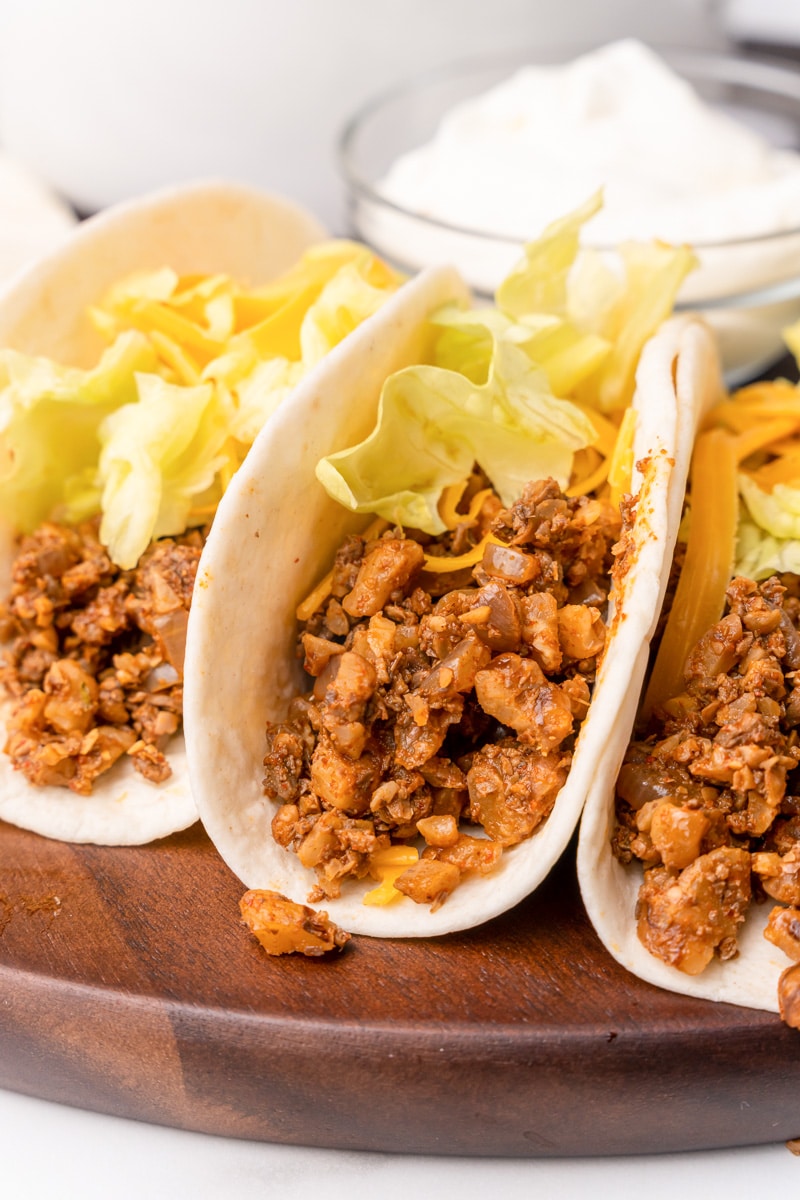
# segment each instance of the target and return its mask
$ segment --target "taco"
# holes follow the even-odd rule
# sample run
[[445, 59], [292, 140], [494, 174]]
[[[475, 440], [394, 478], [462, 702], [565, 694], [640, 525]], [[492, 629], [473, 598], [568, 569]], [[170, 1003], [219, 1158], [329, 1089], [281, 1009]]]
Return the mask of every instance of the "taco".
[[145, 843], [196, 821], [181, 730], [183, 660], [189, 603], [200, 552], [217, 503], [259, 429], [304, 374], [399, 287], [402, 279], [362, 247], [328, 240], [314, 218], [284, 200], [237, 185], [206, 183], [181, 187], [118, 207], [84, 223], [63, 247], [16, 279], [0, 300], [0, 640], [0, 691], [4, 691], [0, 753], [0, 818], [50, 837], [110, 844]]
[[[480, 923], [512, 906], [536, 887], [567, 846], [608, 744], [626, 744], [629, 729], [616, 716], [630, 689], [625, 667], [645, 636], [640, 612], [656, 613], [678, 436], [673, 362], [709, 338], [697, 323], [682, 323], [668, 335], [668, 353], [654, 339], [635, 374], [642, 346], [669, 308], [689, 255], [662, 247], [632, 250], [625, 284], [603, 276], [602, 305], [593, 273], [589, 291], [574, 282], [578, 232], [586, 210], [551, 227], [498, 292], [496, 308], [470, 309], [463, 284], [451, 269], [433, 269], [412, 281], [332, 355], [261, 434], [222, 503], [201, 560], [189, 626], [185, 704], [189, 769], [202, 821], [223, 858], [249, 889], [242, 912], [271, 954], [306, 947], [315, 918], [304, 902], [323, 903], [331, 919], [353, 932], [398, 937], [435, 935]], [[635, 498], [624, 499], [633, 460], [642, 463]], [[288, 927], [304, 932], [294, 948]]]
[[[677, 489], [692, 457], [691, 478], [672, 571], [668, 563], [661, 581], [667, 602], [659, 623], [659, 646], [639, 712], [637, 735], [622, 755], [617, 745], [590, 793], [581, 825], [578, 860], [580, 884], [587, 911], [602, 941], [619, 962], [639, 977], [672, 991], [781, 1013], [789, 1024], [800, 1025], [800, 811], [798, 788], [800, 702], [800, 528], [797, 524], [800, 393], [786, 381], [758, 383], [724, 399], [714, 362], [678, 383], [688, 431], [700, 415], [703, 422], [693, 452], [682, 449], [673, 482]], [[629, 721], [637, 701], [632, 687], [625, 719]], [[643, 661], [634, 682], [644, 677]]]

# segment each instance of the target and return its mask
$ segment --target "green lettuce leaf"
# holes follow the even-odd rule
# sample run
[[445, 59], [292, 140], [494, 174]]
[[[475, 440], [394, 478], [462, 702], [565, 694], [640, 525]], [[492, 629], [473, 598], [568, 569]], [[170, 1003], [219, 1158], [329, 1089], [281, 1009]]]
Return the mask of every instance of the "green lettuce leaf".
[[581, 229], [602, 207], [602, 193], [598, 192], [578, 209], [548, 226], [541, 237], [525, 247], [524, 257], [501, 284], [495, 295], [496, 304], [503, 312], [518, 318], [529, 314], [542, 313], [558, 316], [567, 316], [569, 277], [578, 252]]
[[565, 487], [570, 474], [574, 452], [595, 440], [595, 428], [577, 407], [552, 396], [545, 373], [535, 366], [523, 350], [495, 334], [487, 381], [480, 385], [461, 373], [432, 365], [412, 366], [391, 376], [383, 387], [375, 431], [359, 445], [321, 460], [317, 467], [317, 477], [332, 497], [355, 512], [375, 513], [401, 525], [436, 534], [445, 530], [437, 506], [443, 489], [466, 478], [475, 462], [486, 472], [505, 505], [514, 502], [528, 480], [552, 475]]
[[138, 375], [138, 402], [124, 406], [107, 417], [100, 431], [102, 446], [98, 471], [102, 489], [102, 519], [100, 536], [114, 561], [126, 569], [134, 567], [152, 539], [181, 533], [189, 526], [192, 507], [213, 487], [216, 474], [228, 460], [221, 451], [229, 435], [224, 407], [218, 403], [214, 385], [207, 383], [194, 387], [175, 386], [154, 375]]
[[[16, 527], [29, 532], [45, 519], [58, 514], [68, 502], [76, 480], [82, 488], [97, 462], [101, 444], [99, 432], [102, 422], [112, 411], [136, 399], [135, 372], [155, 370], [156, 356], [146, 336], [134, 331], [121, 335], [104, 353], [96, 367], [88, 371], [58, 365], [45, 358], [31, 357], [12, 350], [0, 351], [0, 510], [13, 514]], [[97, 507], [83, 505], [81, 515], [93, 515]]]
[[325, 287], [304, 316], [300, 332], [301, 357], [304, 368], [309, 369], [323, 358], [367, 318], [377, 311], [385, 302], [389, 294], [386, 288], [375, 286], [362, 276], [359, 263], [349, 263], [340, 269]]
[[777, 572], [800, 573], [800, 489], [784, 484], [776, 484], [772, 492], [765, 492], [748, 475], [740, 474], [738, 481], [742, 501], [738, 528], [735, 572], [749, 578], [761, 580]]
[[738, 479], [739, 490], [751, 519], [764, 531], [774, 537], [782, 539], [800, 539], [800, 488], [780, 483], [776, 484], [771, 493], [763, 490], [748, 475], [740, 473]]

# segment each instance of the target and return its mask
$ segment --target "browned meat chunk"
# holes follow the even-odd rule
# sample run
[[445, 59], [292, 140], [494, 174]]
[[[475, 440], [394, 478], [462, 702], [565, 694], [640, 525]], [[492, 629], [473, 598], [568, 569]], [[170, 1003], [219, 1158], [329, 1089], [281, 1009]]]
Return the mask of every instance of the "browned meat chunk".
[[562, 654], [559, 636], [558, 607], [555, 596], [547, 592], [524, 595], [520, 601], [522, 616], [522, 639], [530, 648], [532, 656], [546, 674], [552, 674], [560, 669], [562, 658]]
[[790, 1027], [800, 1029], [800, 964], [794, 964], [786, 969], [781, 975], [778, 986], [779, 1009], [782, 1020]]
[[710, 826], [709, 817], [701, 810], [678, 805], [665, 800], [652, 802], [641, 809], [637, 818], [637, 826], [641, 832], [648, 833], [654, 848], [664, 866], [672, 870], [682, 870], [700, 856], [703, 840]]
[[416, 828], [429, 846], [440, 848], [454, 846], [458, 841], [459, 835], [457, 822], [454, 815], [433, 815], [416, 821]]
[[736, 933], [750, 903], [750, 860], [747, 851], [731, 848], [719, 848], [699, 858], [678, 875], [660, 867], [646, 871], [637, 906], [638, 934], [644, 945], [653, 954], [687, 974], [698, 974], [709, 964], [716, 950], [722, 958], [729, 958], [736, 954]]
[[577, 660], [589, 660], [601, 654], [605, 644], [605, 626], [601, 614], [597, 609], [587, 605], [566, 605], [558, 611], [558, 628], [560, 645], [565, 656]]
[[358, 617], [375, 615], [387, 604], [394, 593], [403, 589], [422, 566], [424, 559], [422, 547], [412, 539], [383, 538], [375, 543], [361, 562], [354, 586], [341, 602], [349, 616]]
[[453, 844], [436, 847], [432, 845], [423, 851], [423, 859], [434, 858], [439, 861], [448, 862], [456, 866], [462, 874], [472, 873], [485, 875], [493, 871], [503, 852], [503, 847], [498, 843], [488, 838], [480, 838], [464, 834], [458, 834]]
[[337, 750], [351, 759], [359, 758], [366, 744], [367, 732], [364, 721], [366, 707], [376, 688], [377, 680], [375, 669], [370, 662], [357, 653], [346, 651], [340, 655], [332, 657], [328, 665], [320, 676], [314, 690], [315, 697], [319, 700], [323, 726]]
[[499, 652], [519, 649], [522, 632], [519, 602], [511, 591], [501, 583], [492, 581], [480, 589], [475, 596], [475, 606], [468, 612], [461, 615], [460, 620], [471, 625], [477, 636], [492, 652]]
[[489, 667], [477, 673], [475, 684], [477, 698], [483, 710], [517, 732], [521, 741], [536, 746], [545, 753], [558, 747], [573, 730], [573, 716], [569, 699], [557, 685], [547, 682], [535, 661], [508, 653], [495, 657]]
[[380, 759], [374, 752], [365, 751], [360, 757], [354, 759], [339, 752], [330, 737], [323, 735], [317, 743], [311, 760], [310, 780], [313, 791], [329, 806], [349, 815], [357, 816], [369, 810], [370, 798], [380, 779]]
[[321, 956], [333, 950], [341, 951], [351, 936], [330, 921], [326, 912], [318, 912], [304, 905], [295, 903], [278, 893], [264, 890], [250, 890], [240, 899], [240, 909], [243, 921], [269, 955], [276, 956], [291, 953], [299, 953], [309, 956]]
[[800, 961], [800, 908], [793, 907], [776, 907], [772, 909], [763, 935], [781, 950], [792, 960], [796, 962]]
[[45, 677], [43, 689], [47, 697], [42, 714], [45, 722], [58, 733], [65, 734], [77, 732], [84, 733], [90, 726], [97, 708], [98, 687], [96, 682], [78, 663], [68, 659], [61, 659], [52, 664]]
[[440, 907], [459, 883], [461, 874], [457, 867], [450, 863], [427, 859], [422, 859], [401, 874], [394, 882], [394, 887], [416, 903], [430, 905], [433, 912]]
[[550, 813], [557, 795], [567, 779], [569, 758], [557, 751], [545, 755], [507, 739], [499, 743], [486, 746], [475, 754], [467, 776], [471, 814], [485, 829], [490, 838], [505, 846], [509, 846], [528, 838]]
[[407, 698], [412, 705], [411, 709], [398, 715], [395, 725], [395, 757], [398, 764], [410, 770], [424, 766], [429, 759], [437, 755], [443, 744], [449, 727], [458, 723], [463, 712], [463, 701], [460, 696], [452, 697], [445, 708], [432, 708], [425, 698], [411, 694]]
[[98, 539], [96, 521], [74, 529], [48, 523], [23, 540], [12, 572], [12, 584], [2, 631], [6, 644], [0, 668], [0, 682], [14, 699], [6, 753], [32, 784], [67, 786], [83, 795], [91, 791], [94, 780], [127, 753], [138, 771], [154, 783], [171, 775], [163, 747], [180, 726], [182, 707], [182, 673], [188, 610], [203, 539], [199, 531], [152, 544], [134, 571], [121, 571], [112, 564]]
[[796, 905], [800, 906], [800, 846], [795, 845], [782, 856], [776, 853], [764, 852], [754, 853], [752, 857], [752, 869], [760, 878], [764, 890], [769, 896], [783, 904]]
[[[613, 543], [619, 532], [619, 515], [605, 502], [564, 497], [552, 479], [528, 486], [521, 499], [505, 512], [477, 473], [464, 492], [464, 521], [437, 537], [388, 533], [374, 541], [350, 537], [338, 551], [330, 578], [312, 594], [319, 605], [300, 632], [300, 651], [314, 684], [282, 724], [268, 726], [264, 790], [277, 805], [272, 836], [317, 874], [311, 898], [337, 895], [345, 878], [383, 877], [382, 853], [393, 842], [426, 840], [422, 861], [405, 872], [399, 887], [419, 903], [441, 904], [463, 874], [493, 871], [504, 849], [530, 835], [546, 819], [567, 776], [575, 727], [587, 714], [595, 665], [606, 635], [598, 610], [608, 593]], [[486, 543], [478, 566], [448, 570], [445, 560], [476, 548], [490, 529], [503, 544]], [[485, 836], [471, 837], [461, 826], [482, 825]], [[477, 494], [484, 496], [476, 513], [466, 511]]]
[[292, 803], [299, 794], [299, 784], [305, 766], [304, 743], [302, 737], [289, 724], [268, 726], [267, 733], [267, 752], [263, 760], [265, 771], [263, 786], [266, 795], [282, 804]]
[[686, 681], [691, 685], [709, 686], [719, 675], [728, 673], [741, 657], [740, 646], [742, 642], [743, 629], [741, 619], [734, 613], [730, 613], [702, 637], [687, 661], [685, 672]]

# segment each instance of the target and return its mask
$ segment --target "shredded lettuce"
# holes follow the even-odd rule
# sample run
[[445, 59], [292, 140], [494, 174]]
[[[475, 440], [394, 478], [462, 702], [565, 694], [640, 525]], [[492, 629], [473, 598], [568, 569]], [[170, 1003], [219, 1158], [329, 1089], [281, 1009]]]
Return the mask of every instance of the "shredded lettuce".
[[495, 334], [488, 378], [482, 385], [457, 372], [432, 365], [411, 366], [390, 377], [383, 388], [375, 431], [359, 445], [319, 461], [317, 477], [332, 497], [353, 511], [375, 513], [391, 521], [436, 535], [446, 528], [437, 508], [442, 489], [467, 477], [476, 461], [491, 479], [503, 502], [510, 505], [531, 478], [554, 476], [566, 487], [574, 452], [595, 440], [595, 427], [576, 406], [553, 398], [545, 375], [521, 349]]
[[632, 398], [639, 355], [646, 340], [672, 308], [679, 285], [694, 263], [690, 250], [659, 245], [622, 247], [612, 269], [602, 257], [579, 254], [581, 228], [603, 204], [599, 193], [580, 208], [547, 228], [541, 238], [525, 247], [524, 257], [497, 289], [494, 307], [464, 311], [450, 304], [430, 318], [438, 333], [431, 363], [405, 370], [385, 384], [375, 430], [364, 442], [320, 461], [316, 474], [332, 497], [355, 512], [375, 513], [401, 524], [438, 534], [444, 527], [437, 507], [445, 487], [463, 480], [476, 462], [486, 472], [505, 504], [513, 503], [528, 480], [551, 475], [566, 489], [577, 451], [598, 442], [598, 430], [582, 409], [613, 414], [617, 425]]
[[782, 539], [800, 539], [800, 488], [781, 483], [776, 484], [771, 492], [764, 491], [748, 475], [740, 473], [738, 478], [739, 490], [752, 520], [763, 530], [774, 537]]
[[10, 351], [0, 352], [0, 506], [21, 530], [30, 530], [49, 517], [77, 521], [102, 513], [101, 537], [117, 565], [132, 567], [151, 540], [209, 520], [224, 489], [265, 421], [309, 369], [390, 296], [402, 278], [365, 247], [346, 241], [335, 241], [312, 247], [295, 267], [264, 287], [248, 288], [223, 275], [179, 275], [167, 266], [120, 280], [88, 313], [96, 329], [112, 343], [95, 368], [87, 371]]
[[93, 474], [101, 449], [101, 425], [112, 411], [137, 399], [135, 372], [155, 370], [157, 356], [148, 340], [140, 333], [130, 332], [120, 336], [91, 371], [61, 366], [44, 358], [30, 357], [11, 350], [0, 351], [0, 510], [11, 515], [17, 528], [28, 533], [44, 520], [62, 510], [75, 483]]
[[776, 484], [771, 492], [764, 491], [754, 480], [741, 472], [738, 478], [741, 499], [737, 539], [735, 572], [758, 581], [776, 572], [800, 573], [800, 488], [781, 483]]
[[134, 567], [152, 539], [182, 533], [187, 527], [194, 500], [211, 488], [216, 474], [227, 460], [220, 452], [229, 434], [210, 383], [191, 388], [170, 384], [154, 374], [137, 376], [138, 402], [121, 407], [105, 419], [101, 433], [103, 444], [98, 473], [103, 482], [100, 536], [113, 560], [125, 569]]
[[737, 535], [736, 561], [733, 573], [758, 581], [765, 579], [776, 573], [791, 573], [800, 574], [800, 539], [792, 538], [778, 538], [766, 533], [760, 526], [750, 519], [746, 512], [741, 512]]

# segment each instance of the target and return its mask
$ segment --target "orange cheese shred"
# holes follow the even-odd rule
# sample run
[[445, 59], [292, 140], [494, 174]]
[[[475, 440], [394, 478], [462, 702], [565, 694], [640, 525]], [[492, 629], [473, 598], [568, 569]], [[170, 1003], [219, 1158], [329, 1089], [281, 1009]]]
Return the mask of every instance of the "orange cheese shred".
[[751, 455], [759, 450], [769, 448], [774, 450], [773, 443], [780, 441], [800, 428], [800, 406], [796, 417], [779, 418], [759, 423], [748, 429], [741, 431], [735, 439], [734, 451], [736, 456], [737, 462], [741, 462]]
[[684, 666], [688, 655], [701, 636], [721, 618], [724, 609], [726, 590], [733, 570], [738, 511], [736, 441], [726, 430], [716, 429], [701, 434], [696, 443], [692, 461], [690, 524], [685, 560], [643, 705], [643, 717], [647, 717], [653, 708], [684, 690]]
[[423, 569], [428, 572], [439, 573], [446, 573], [458, 571], [478, 564], [482, 559], [485, 547], [490, 543], [505, 545], [491, 533], [487, 533], [476, 545], [462, 555], [454, 556], [441, 556], [425, 555]]

